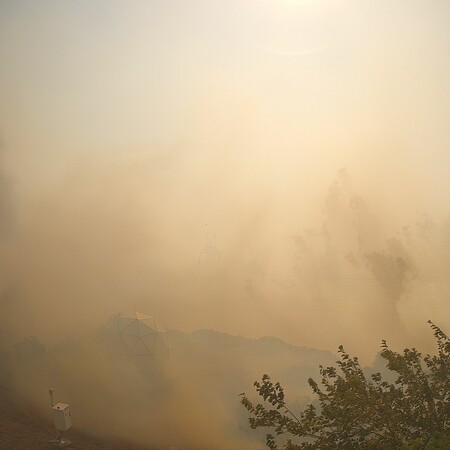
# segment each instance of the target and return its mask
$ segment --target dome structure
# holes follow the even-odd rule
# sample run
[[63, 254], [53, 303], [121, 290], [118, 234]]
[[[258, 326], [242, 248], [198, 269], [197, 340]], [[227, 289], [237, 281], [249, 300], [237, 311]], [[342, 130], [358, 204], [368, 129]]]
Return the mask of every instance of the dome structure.
[[134, 312], [129, 314], [120, 314], [111, 319], [106, 326], [106, 332], [119, 352], [135, 356], [152, 356], [154, 355], [168, 353], [170, 349], [169, 333], [155, 318], [146, 314], [138, 312]]

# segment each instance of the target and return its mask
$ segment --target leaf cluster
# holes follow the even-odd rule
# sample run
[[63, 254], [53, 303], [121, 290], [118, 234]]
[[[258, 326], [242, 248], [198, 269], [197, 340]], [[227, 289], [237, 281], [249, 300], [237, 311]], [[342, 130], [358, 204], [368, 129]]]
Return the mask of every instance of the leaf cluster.
[[351, 356], [340, 346], [337, 367], [320, 367], [320, 384], [311, 378], [307, 381], [318, 400], [318, 408], [311, 403], [297, 415], [288, 408], [282, 386], [273, 382], [267, 374], [253, 384], [262, 399], [261, 403], [253, 404], [245, 394], [241, 394], [241, 402], [250, 414], [249, 421], [251, 428], [267, 428], [271, 431], [266, 438], [266, 444], [272, 450], [279, 449], [276, 436], [285, 435], [291, 437], [282, 445], [284, 450], [335, 449], [412, 450], [450, 448], [450, 401], [450, 340], [444, 332], [430, 321], [437, 346], [437, 354], [424, 356], [414, 348], [406, 349], [401, 353], [393, 352], [383, 340], [381, 347], [381, 355], [386, 361], [388, 369], [396, 373], [395, 382], [387, 382], [379, 372], [367, 377], [357, 358]]

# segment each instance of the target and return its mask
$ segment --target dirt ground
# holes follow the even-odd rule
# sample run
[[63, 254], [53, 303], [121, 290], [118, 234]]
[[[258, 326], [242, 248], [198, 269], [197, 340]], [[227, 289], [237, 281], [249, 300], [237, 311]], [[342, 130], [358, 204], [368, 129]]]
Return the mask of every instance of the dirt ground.
[[[11, 389], [0, 385], [0, 450], [45, 450], [54, 449], [48, 442], [55, 437], [55, 430], [52, 424], [39, 417], [33, 409]], [[124, 442], [110, 441], [100, 439], [86, 434], [73, 427], [64, 434], [64, 438], [72, 441], [74, 443], [67, 449], [98, 450], [153, 450], [149, 447], [144, 447]]]

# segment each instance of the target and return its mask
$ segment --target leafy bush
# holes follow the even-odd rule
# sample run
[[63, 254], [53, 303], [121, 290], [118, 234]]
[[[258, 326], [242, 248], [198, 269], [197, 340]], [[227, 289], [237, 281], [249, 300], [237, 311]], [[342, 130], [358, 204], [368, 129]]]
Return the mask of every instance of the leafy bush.
[[245, 394], [241, 394], [241, 403], [250, 413], [249, 423], [252, 429], [263, 427], [273, 431], [266, 436], [266, 444], [271, 450], [279, 449], [276, 436], [288, 435], [289, 439], [282, 446], [283, 450], [334, 449], [414, 450], [450, 448], [450, 340], [442, 330], [429, 321], [437, 346], [437, 354], [423, 356], [414, 348], [404, 350], [402, 354], [390, 350], [386, 342], [382, 341], [381, 356], [386, 360], [388, 369], [397, 374], [394, 382], [385, 381], [379, 372], [368, 377], [363, 371], [357, 358], [349, 356], [341, 345], [339, 349], [340, 359], [335, 367], [320, 367], [321, 380], [320, 385], [311, 378], [307, 381], [318, 398], [318, 408], [311, 403], [301, 413], [296, 414], [287, 407], [282, 386], [278, 383], [273, 383], [268, 375], [264, 375], [261, 380], [254, 383], [257, 392], [264, 402], [254, 405]]

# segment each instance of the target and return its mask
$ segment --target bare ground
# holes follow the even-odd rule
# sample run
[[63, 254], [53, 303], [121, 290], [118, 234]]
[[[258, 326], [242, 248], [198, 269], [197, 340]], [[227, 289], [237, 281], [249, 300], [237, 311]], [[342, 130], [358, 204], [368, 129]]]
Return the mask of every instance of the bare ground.
[[[38, 415], [35, 410], [10, 388], [0, 385], [0, 450], [48, 450], [54, 448], [50, 446], [49, 441], [55, 437], [54, 425]], [[73, 427], [64, 434], [64, 438], [74, 442], [68, 449], [97, 450], [152, 450], [151, 448], [139, 446], [130, 443], [124, 442], [106, 440], [93, 437]]]

